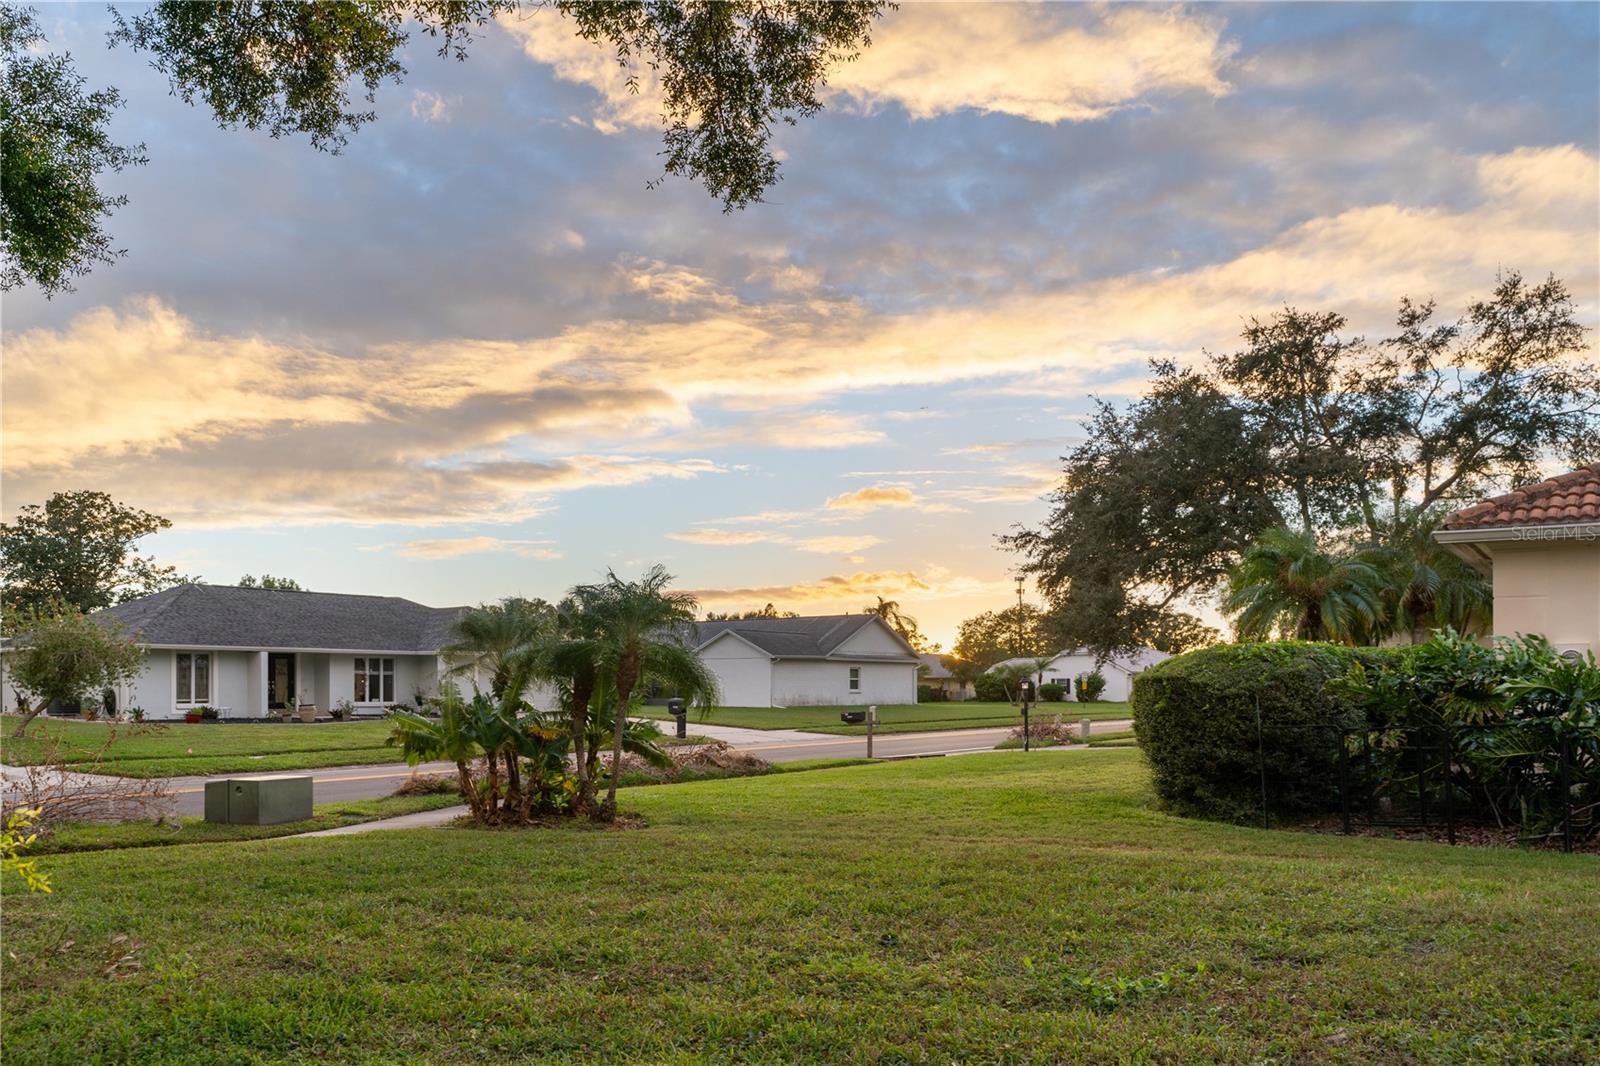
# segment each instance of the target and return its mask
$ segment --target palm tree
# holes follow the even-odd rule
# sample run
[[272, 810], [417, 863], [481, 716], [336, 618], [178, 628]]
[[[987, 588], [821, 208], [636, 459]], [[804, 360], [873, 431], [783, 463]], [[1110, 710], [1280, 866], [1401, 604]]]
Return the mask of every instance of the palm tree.
[[459, 673], [483, 671], [490, 677], [490, 690], [496, 700], [503, 697], [514, 670], [518, 654], [548, 635], [555, 623], [555, 610], [543, 600], [509, 597], [496, 604], [485, 604], [464, 611], [457, 619], [453, 629], [454, 641], [443, 649], [444, 656], [456, 662], [452, 672]]
[[918, 651], [924, 650], [924, 640], [915, 618], [905, 612], [898, 601], [886, 599], [880, 595], [876, 597], [876, 604], [867, 606], [865, 613], [876, 615], [881, 618], [899, 635]]
[[657, 564], [636, 581], [625, 581], [609, 570], [605, 582], [573, 590], [575, 595], [592, 614], [597, 651], [596, 672], [610, 690], [614, 717], [612, 763], [607, 796], [598, 814], [608, 820], [615, 816], [616, 794], [628, 713], [647, 681], [659, 682], [694, 704], [709, 705], [717, 699], [717, 679], [694, 650], [688, 638], [699, 605], [691, 594], [666, 590], [673, 577]]
[[1435, 540], [1433, 535], [1443, 515], [1438, 512], [1419, 512], [1398, 523], [1388, 544], [1371, 550], [1384, 575], [1384, 620], [1389, 632], [1408, 634], [1412, 645], [1425, 641], [1433, 630], [1447, 628], [1464, 634], [1484, 631], [1493, 602], [1492, 584], [1470, 565]]
[[578, 789], [574, 804], [580, 814], [591, 811], [594, 798], [594, 777], [591, 771], [595, 763], [592, 704], [602, 685], [599, 662], [602, 649], [598, 639], [599, 602], [602, 585], [577, 588], [555, 608], [554, 624], [541, 638], [525, 646], [519, 654], [525, 656], [531, 677], [554, 685], [559, 695], [561, 714], [568, 726], [575, 760]]
[[1281, 527], [1264, 532], [1232, 571], [1222, 609], [1229, 615], [1236, 615], [1235, 628], [1241, 640], [1267, 640], [1276, 631], [1304, 640], [1333, 640], [1351, 643], [1375, 633], [1383, 616], [1382, 592], [1383, 582], [1378, 568], [1367, 556], [1338, 554], [1324, 549], [1312, 534]]

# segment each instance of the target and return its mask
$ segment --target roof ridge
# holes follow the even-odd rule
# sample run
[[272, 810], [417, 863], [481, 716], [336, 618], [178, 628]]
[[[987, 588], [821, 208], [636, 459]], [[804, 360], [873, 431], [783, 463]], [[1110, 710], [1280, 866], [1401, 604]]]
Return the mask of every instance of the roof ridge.
[[1600, 521], [1600, 461], [1526, 484], [1460, 509], [1447, 516], [1441, 528], [1451, 530], [1520, 525], [1551, 525], [1571, 522]]

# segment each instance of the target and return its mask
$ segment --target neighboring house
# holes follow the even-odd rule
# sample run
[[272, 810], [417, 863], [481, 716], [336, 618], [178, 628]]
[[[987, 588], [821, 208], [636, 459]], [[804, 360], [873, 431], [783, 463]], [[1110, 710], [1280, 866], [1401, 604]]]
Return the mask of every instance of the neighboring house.
[[[376, 714], [395, 703], [414, 704], [419, 696], [434, 695], [447, 665], [439, 652], [451, 639], [451, 629], [462, 608], [432, 608], [402, 598], [187, 584], [94, 613], [93, 617], [113, 620], [148, 649], [145, 670], [114, 694], [118, 709], [141, 706], [150, 719], [181, 718], [188, 710], [209, 705], [227, 719], [269, 718], [293, 696], [302, 704], [314, 704], [322, 715], [345, 700], [359, 713]], [[7, 708], [19, 703], [7, 678], [0, 685]]]
[[964, 682], [956, 678], [943, 663], [943, 656], [937, 653], [920, 653], [918, 657], [922, 664], [918, 677], [918, 684], [933, 687], [942, 691], [946, 699], [956, 701], [969, 699], [973, 694], [971, 682]]
[[1493, 625], [1495, 635], [1542, 634], [1561, 652], [1600, 652], [1600, 464], [1594, 464], [1492, 498], [1452, 514], [1435, 534], [1436, 539], [1493, 579]]
[[[1126, 702], [1130, 696], [1133, 676], [1170, 657], [1167, 653], [1148, 648], [1140, 649], [1130, 655], [1113, 657], [1102, 664], [1097, 664], [1095, 656], [1086, 649], [1063, 650], [1050, 659], [1042, 671], [1036, 671], [1036, 679], [1041, 683], [1057, 683], [1063, 686], [1069, 700], [1078, 700], [1077, 677], [1099, 670], [1107, 683], [1099, 698], [1103, 701]], [[1037, 658], [1020, 657], [1002, 661], [989, 668], [989, 672], [999, 669], [1024, 664], [1031, 666], [1038, 662]]]
[[781, 618], [760, 618], [700, 622], [695, 627], [697, 651], [718, 678], [724, 707], [774, 707], [869, 704], [908, 704], [916, 702], [917, 669], [921, 664], [914, 649], [876, 614]]

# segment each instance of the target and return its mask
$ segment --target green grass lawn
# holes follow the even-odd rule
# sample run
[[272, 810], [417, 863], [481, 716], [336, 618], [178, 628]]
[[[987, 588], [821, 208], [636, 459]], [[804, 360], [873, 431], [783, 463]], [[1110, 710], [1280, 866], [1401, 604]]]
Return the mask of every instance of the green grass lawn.
[[252, 840], [299, 834], [459, 805], [464, 801], [456, 793], [413, 796], [395, 796], [315, 805], [311, 820], [262, 826], [210, 823], [199, 817], [184, 817], [172, 822], [158, 822], [152, 819], [111, 824], [66, 824], [42, 836], [33, 849], [36, 854], [49, 854], [122, 848], [137, 848]]
[[146, 777], [270, 771], [401, 762], [397, 749], [383, 747], [393, 725], [383, 720], [342, 723], [250, 723], [113, 725], [69, 719], [35, 719], [24, 738], [14, 739], [9, 735], [17, 719], [9, 717], [0, 722], [0, 760], [10, 765], [35, 765], [47, 757], [51, 738], [57, 738], [64, 761], [76, 763], [94, 756], [114, 729], [118, 737], [100, 771], [134, 777]]
[[[1020, 708], [1008, 703], [971, 702], [905, 705], [879, 705], [879, 733], [919, 732], [946, 729], [981, 728], [1021, 725]], [[865, 725], [843, 725], [839, 718], [841, 711], [866, 709], [861, 706], [820, 706], [785, 708], [717, 708], [702, 716], [693, 712], [689, 716], [691, 728], [698, 723], [761, 729], [797, 729], [838, 735], [865, 735]], [[1045, 717], [1062, 716], [1065, 721], [1077, 721], [1086, 717], [1096, 721], [1131, 717], [1127, 703], [1099, 703], [1087, 705], [1065, 702], [1041, 704], [1033, 713]], [[641, 713], [662, 720], [672, 719], [664, 707], [648, 706]]]
[[6, 958], [0, 1027], [9, 1061], [39, 1063], [722, 1061], [999, 1062], [1586, 1062], [1600, 1038], [1600, 863], [1595, 858], [1257, 830], [1176, 819], [1155, 810], [1137, 751], [1022, 754], [1008, 752], [629, 790], [623, 805], [649, 821], [642, 830], [416, 831], [47, 856], [56, 894], [27, 896], [8, 884], [2, 921]]

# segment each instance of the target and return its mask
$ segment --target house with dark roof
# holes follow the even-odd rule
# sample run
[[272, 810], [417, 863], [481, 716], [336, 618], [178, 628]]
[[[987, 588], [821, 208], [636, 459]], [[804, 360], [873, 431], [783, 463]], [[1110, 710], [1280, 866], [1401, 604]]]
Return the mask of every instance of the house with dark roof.
[[917, 672], [921, 662], [913, 648], [876, 614], [706, 621], [696, 624], [694, 638], [701, 658], [719, 679], [724, 707], [774, 707], [916, 703]]
[[1496, 635], [1542, 634], [1561, 652], [1600, 654], [1600, 466], [1599, 462], [1483, 501], [1451, 514], [1434, 535], [1437, 540], [1493, 579], [1493, 624]]
[[919, 653], [919, 659], [921, 663], [918, 679], [920, 685], [927, 686], [941, 691], [945, 699], [953, 701], [965, 700], [973, 695], [971, 682], [965, 682], [955, 676], [945, 664], [944, 657], [938, 653]]
[[[400, 598], [194, 584], [186, 584], [94, 613], [92, 617], [116, 624], [147, 649], [146, 666], [139, 676], [110, 695], [120, 710], [140, 706], [151, 719], [181, 718], [188, 711], [210, 705], [224, 718], [267, 718], [284, 708], [291, 699], [324, 715], [347, 704], [356, 714], [379, 714], [387, 707], [436, 693], [447, 665], [441, 654], [462, 607], [434, 608]], [[8, 707], [17, 705], [17, 695], [6, 682], [4, 696]]]

